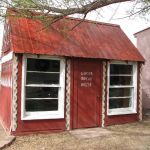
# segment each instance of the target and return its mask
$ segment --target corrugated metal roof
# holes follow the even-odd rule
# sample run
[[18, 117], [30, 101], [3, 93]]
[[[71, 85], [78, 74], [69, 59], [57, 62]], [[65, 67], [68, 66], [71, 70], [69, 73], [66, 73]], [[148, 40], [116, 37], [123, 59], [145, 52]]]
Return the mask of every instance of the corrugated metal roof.
[[74, 57], [95, 58], [108, 59], [119, 60], [140, 61], [144, 61], [144, 59], [133, 44], [131, 42], [118, 25], [114, 25], [110, 24], [100, 23], [89, 21], [84, 21], [71, 31], [66, 31], [77, 24], [81, 20], [75, 19], [71, 19], [67, 18], [63, 20], [57, 22], [50, 27], [44, 30], [40, 30], [43, 28], [43, 24], [37, 21], [31, 19], [23, 18], [11, 19], [10, 18], [11, 36], [12, 46], [14, 53], [19, 53], [44, 54], [56, 56], [69, 56]]

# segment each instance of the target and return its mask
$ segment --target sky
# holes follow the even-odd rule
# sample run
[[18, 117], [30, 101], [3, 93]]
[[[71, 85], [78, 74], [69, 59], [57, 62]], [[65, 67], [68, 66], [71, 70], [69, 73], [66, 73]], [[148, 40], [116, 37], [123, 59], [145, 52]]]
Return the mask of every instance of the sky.
[[[114, 4], [107, 7], [105, 7], [101, 10], [99, 15], [98, 16], [94, 13], [94, 12], [89, 15], [88, 18], [89, 19], [100, 21], [103, 22], [111, 23], [120, 25], [123, 30], [133, 43], [134, 44], [136, 45], [136, 39], [135, 39], [133, 34], [142, 30], [146, 28], [150, 27], [150, 16], [145, 17], [147, 18], [142, 18], [142, 17], [138, 15], [138, 16], [130, 18], [124, 18], [125, 17], [126, 17], [130, 14], [127, 11], [131, 9], [133, 5], [133, 2], [123, 2], [125, 3]], [[116, 19], [118, 18], [123, 18], [125, 19]], [[95, 19], [94, 18], [97, 16], [97, 18]], [[116, 10], [116, 14], [115, 12]], [[149, 22], [148, 20], [149, 18]]]
[[[125, 3], [114, 4], [107, 7], [105, 7], [99, 10], [98, 13], [94, 11], [90, 13], [87, 15], [87, 19], [103, 22], [111, 23], [120, 25], [123, 30], [132, 42], [136, 45], [136, 40], [133, 35], [133, 34], [146, 28], [150, 27], [150, 16], [148, 16], [149, 21], [147, 21], [144, 17], [144, 19], [140, 17], [131, 18], [117, 19], [115, 18], [122, 18], [127, 16], [127, 11], [133, 6], [133, 2], [123, 2]], [[3, 29], [3, 25], [1, 22], [0, 27], [0, 50], [2, 45]]]

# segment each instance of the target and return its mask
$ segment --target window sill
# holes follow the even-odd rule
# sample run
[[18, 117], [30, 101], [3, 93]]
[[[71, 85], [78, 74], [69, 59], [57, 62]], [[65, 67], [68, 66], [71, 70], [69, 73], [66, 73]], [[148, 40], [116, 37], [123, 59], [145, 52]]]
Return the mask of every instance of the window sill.
[[117, 110], [118, 109], [114, 110], [109, 110], [108, 112], [108, 116], [118, 115], [122, 115], [135, 114], [137, 113], [137, 111], [128, 109], [124, 110], [126, 109], [119, 110], [121, 109]]
[[21, 120], [39, 120], [52, 119], [64, 119], [64, 114], [49, 114], [45, 115], [26, 115], [22, 116]]

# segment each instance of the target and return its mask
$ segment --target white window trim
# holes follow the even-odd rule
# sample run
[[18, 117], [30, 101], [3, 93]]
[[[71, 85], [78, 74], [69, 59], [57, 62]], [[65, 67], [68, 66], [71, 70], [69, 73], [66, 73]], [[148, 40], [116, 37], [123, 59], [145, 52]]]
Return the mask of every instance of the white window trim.
[[[107, 78], [108, 78], [107, 85], [107, 115], [111, 116], [112, 115], [118, 115], [133, 114], [137, 113], [137, 62], [133, 62], [117, 61], [112, 61], [108, 63]], [[134, 88], [133, 92], [132, 101], [131, 107], [127, 108], [123, 108], [109, 109], [109, 90], [110, 84], [109, 86], [110, 80], [110, 65], [112, 64], [122, 64], [126, 65], [130, 64], [133, 65], [133, 85], [131, 86], [125, 86], [128, 87], [132, 87]]]
[[[22, 83], [21, 100], [21, 120], [34, 120], [51, 119], [60, 119], [64, 118], [64, 108], [65, 90], [65, 59], [60, 57], [50, 57], [42, 55], [33, 55], [25, 54], [27, 55], [23, 55], [22, 73]], [[62, 85], [59, 88], [58, 101], [58, 111], [48, 111], [30, 112], [26, 112], [25, 109], [25, 96], [26, 90], [25, 92], [26, 76], [26, 72], [27, 58], [45, 59], [56, 60], [60, 60], [60, 84], [58, 85]]]

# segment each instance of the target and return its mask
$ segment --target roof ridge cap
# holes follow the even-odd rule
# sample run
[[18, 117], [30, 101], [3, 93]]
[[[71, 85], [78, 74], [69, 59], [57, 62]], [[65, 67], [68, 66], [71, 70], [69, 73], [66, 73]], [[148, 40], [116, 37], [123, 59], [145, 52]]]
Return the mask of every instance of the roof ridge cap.
[[[98, 24], [111, 26], [118, 27], [120, 27], [120, 25], [116, 24], [103, 22], [97, 21], [86, 19], [83, 20], [86, 22]], [[83, 19], [72, 17], [66, 17], [66, 19], [74, 20], [79, 21]]]

